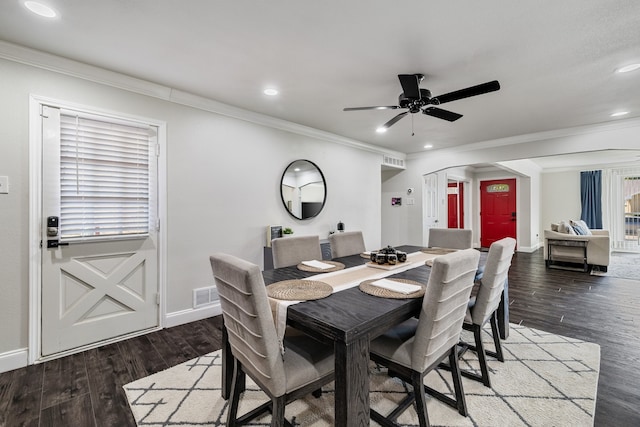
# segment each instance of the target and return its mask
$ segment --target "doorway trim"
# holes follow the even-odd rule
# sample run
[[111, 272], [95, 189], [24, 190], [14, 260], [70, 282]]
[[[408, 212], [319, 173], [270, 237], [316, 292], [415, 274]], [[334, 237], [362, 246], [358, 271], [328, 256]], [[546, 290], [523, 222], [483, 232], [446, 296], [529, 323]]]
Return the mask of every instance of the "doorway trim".
[[462, 204], [464, 211], [464, 219], [461, 228], [469, 228], [473, 229], [472, 224], [472, 220], [474, 212], [472, 208], [472, 196], [471, 192], [472, 188], [472, 179], [465, 177], [453, 174], [445, 173], [445, 181], [446, 181], [444, 190], [445, 194], [445, 197], [447, 197], [447, 187], [450, 180], [455, 180], [458, 184], [462, 183], [463, 187], [463, 193]]
[[153, 330], [164, 328], [166, 316], [166, 269], [167, 201], [166, 197], [167, 181], [166, 154], [167, 126], [165, 122], [145, 117], [68, 102], [32, 94], [29, 98], [29, 252], [28, 270], [29, 294], [28, 356], [27, 361], [29, 365], [50, 360], [131, 337], [148, 333], [148, 329], [55, 354], [54, 356], [41, 357], [41, 328], [42, 304], [41, 286], [42, 282], [41, 271], [42, 248], [40, 242], [43, 238], [41, 234], [42, 188], [42, 129], [40, 121], [41, 105], [45, 104], [63, 108], [97, 112], [112, 116], [119, 116], [145, 122], [158, 128], [157, 144], [158, 154], [158, 218], [160, 219], [158, 235], [158, 286], [160, 297], [158, 327]]

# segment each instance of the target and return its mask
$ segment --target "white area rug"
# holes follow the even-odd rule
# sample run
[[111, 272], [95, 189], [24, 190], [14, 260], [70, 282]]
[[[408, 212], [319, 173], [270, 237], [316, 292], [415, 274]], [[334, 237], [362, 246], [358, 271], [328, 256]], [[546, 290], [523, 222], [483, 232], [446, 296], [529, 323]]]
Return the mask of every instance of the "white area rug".
[[632, 253], [612, 252], [610, 256], [610, 264], [607, 269], [606, 273], [595, 268], [591, 271], [591, 275], [597, 276], [614, 277], [632, 280], [640, 280], [640, 254], [636, 253]]
[[[430, 397], [428, 407], [431, 425], [439, 426], [592, 426], [594, 413], [600, 360], [600, 348], [597, 344], [589, 343], [517, 325], [511, 325], [510, 336], [503, 344], [505, 364], [489, 359], [492, 388], [486, 388], [481, 383], [463, 378], [464, 389], [470, 417], [462, 417], [455, 410]], [[225, 426], [227, 403], [220, 395], [221, 356], [217, 351], [123, 386], [135, 418], [139, 426]], [[333, 384], [323, 388], [323, 396], [317, 399], [311, 396], [287, 405], [285, 416], [296, 426], [333, 426]], [[370, 367], [371, 389], [370, 399], [372, 407], [384, 414], [391, 412], [394, 403], [401, 401], [409, 387], [399, 380], [387, 377], [385, 370], [372, 363]], [[247, 390], [241, 398], [240, 414], [266, 401], [266, 397], [247, 377]], [[436, 371], [427, 376], [425, 383], [451, 395], [450, 372]], [[417, 426], [416, 411], [412, 406], [397, 420], [404, 426]], [[477, 369], [477, 360], [470, 350], [460, 364], [463, 369]], [[266, 415], [251, 425], [264, 426], [270, 424], [270, 415]], [[490, 341], [488, 331], [485, 338]]]

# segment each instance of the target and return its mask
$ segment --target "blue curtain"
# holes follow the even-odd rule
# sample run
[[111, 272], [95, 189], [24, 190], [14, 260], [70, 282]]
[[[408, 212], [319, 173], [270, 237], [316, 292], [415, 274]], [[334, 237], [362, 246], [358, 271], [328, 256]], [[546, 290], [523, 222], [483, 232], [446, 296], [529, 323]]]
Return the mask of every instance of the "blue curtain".
[[581, 204], [582, 208], [581, 219], [586, 223], [589, 228], [596, 229], [602, 229], [602, 188], [601, 169], [594, 171], [582, 171], [580, 176], [581, 188]]

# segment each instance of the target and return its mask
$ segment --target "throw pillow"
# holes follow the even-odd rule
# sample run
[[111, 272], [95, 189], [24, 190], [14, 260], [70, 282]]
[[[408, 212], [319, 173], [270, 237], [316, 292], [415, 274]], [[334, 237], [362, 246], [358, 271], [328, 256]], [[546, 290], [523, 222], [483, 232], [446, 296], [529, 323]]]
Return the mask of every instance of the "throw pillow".
[[582, 220], [571, 220], [570, 222], [577, 235], [592, 235], [592, 233], [585, 222]]
[[577, 234], [569, 222], [565, 221], [560, 221], [560, 222], [558, 226], [558, 231], [562, 233], [573, 235]]

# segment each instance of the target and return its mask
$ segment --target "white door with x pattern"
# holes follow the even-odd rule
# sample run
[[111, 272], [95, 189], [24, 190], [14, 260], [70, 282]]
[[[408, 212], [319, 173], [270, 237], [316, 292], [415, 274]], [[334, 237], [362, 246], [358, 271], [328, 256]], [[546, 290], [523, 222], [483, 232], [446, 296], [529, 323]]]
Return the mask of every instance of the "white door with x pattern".
[[157, 215], [157, 157], [155, 151], [157, 131], [154, 127], [113, 118], [85, 115], [51, 106], [42, 106], [42, 169], [41, 332], [41, 356], [47, 356], [72, 350], [158, 326], [159, 322]]

